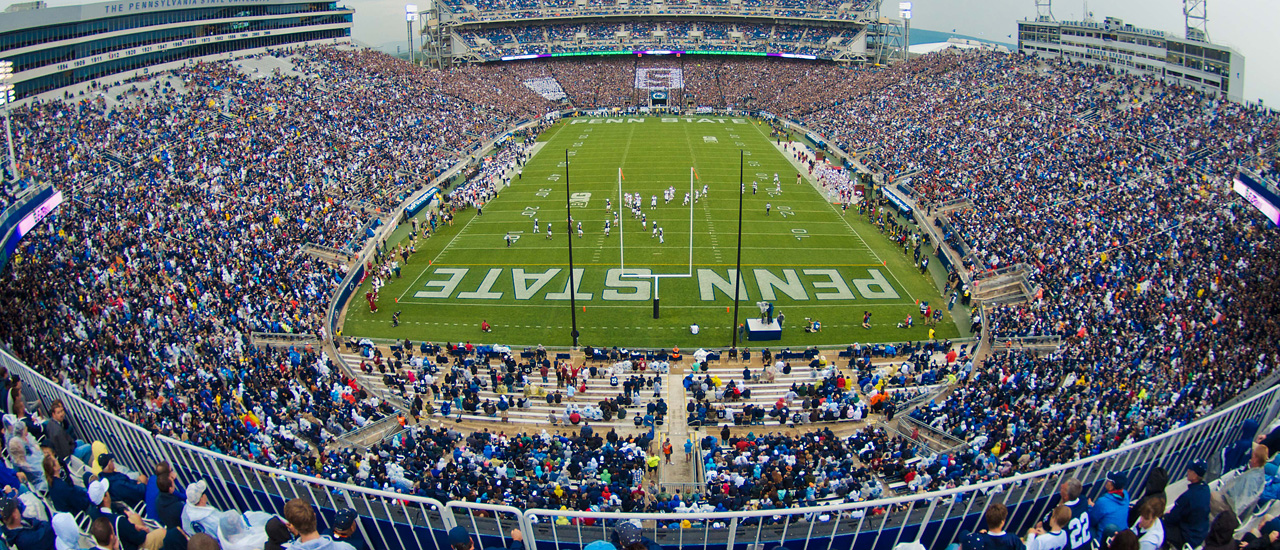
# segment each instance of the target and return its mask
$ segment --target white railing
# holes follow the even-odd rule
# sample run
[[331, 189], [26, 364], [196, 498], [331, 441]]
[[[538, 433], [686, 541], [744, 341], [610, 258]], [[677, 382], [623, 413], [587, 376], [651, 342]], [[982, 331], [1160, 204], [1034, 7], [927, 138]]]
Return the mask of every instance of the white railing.
[[[527, 549], [571, 550], [608, 537], [610, 527], [620, 520], [641, 519], [647, 536], [666, 547], [723, 548], [739, 544], [788, 544], [788, 548], [861, 548], [886, 549], [899, 542], [918, 541], [931, 548], [940, 548], [953, 541], [962, 529], [974, 530], [988, 502], [1001, 501], [1011, 508], [1011, 532], [1018, 532], [1045, 514], [1062, 476], [1079, 477], [1085, 484], [1086, 496], [1097, 496], [1108, 471], [1127, 471], [1136, 494], [1154, 468], [1161, 467], [1176, 479], [1191, 460], [1208, 457], [1239, 437], [1239, 426], [1248, 418], [1266, 425], [1275, 418], [1280, 401], [1280, 387], [1252, 387], [1238, 403], [1184, 426], [1137, 443], [1069, 463], [990, 482], [941, 491], [869, 501], [821, 506], [703, 514], [609, 513], [541, 509], [523, 510], [510, 506], [439, 500], [370, 489], [298, 474], [245, 461], [150, 432], [104, 410], [45, 378], [5, 351], [0, 351], [0, 362], [37, 394], [46, 407], [56, 398], [65, 402], [77, 434], [83, 439], [109, 442], [112, 452], [127, 465], [144, 472], [163, 459], [173, 463], [183, 484], [209, 479], [211, 501], [221, 509], [260, 510], [279, 513], [288, 499], [303, 498], [317, 504], [322, 528], [329, 525], [338, 509], [352, 508], [360, 514], [363, 534], [374, 549], [429, 548], [447, 550], [445, 531], [460, 524], [479, 537], [483, 547], [509, 543], [510, 529], [521, 528]], [[670, 529], [662, 526], [685, 518], [698, 522], [690, 529]], [[594, 519], [558, 526], [556, 518]]]

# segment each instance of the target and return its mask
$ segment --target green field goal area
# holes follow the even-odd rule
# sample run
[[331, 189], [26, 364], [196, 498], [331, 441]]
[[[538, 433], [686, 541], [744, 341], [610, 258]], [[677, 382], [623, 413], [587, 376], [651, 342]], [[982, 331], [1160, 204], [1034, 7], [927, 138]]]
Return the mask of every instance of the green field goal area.
[[[362, 298], [369, 282], [352, 298], [343, 328], [344, 336], [554, 346], [571, 345], [571, 291], [582, 345], [644, 347], [721, 348], [731, 342], [739, 226], [739, 192], [742, 187], [740, 322], [760, 315], [757, 301], [770, 301], [785, 317], [781, 342], [739, 344], [755, 347], [794, 347], [927, 339], [931, 328], [940, 339], [959, 335], [949, 313], [933, 328], [920, 323], [919, 303], [946, 307], [931, 274], [922, 274], [911, 258], [864, 219], [831, 203], [769, 139], [769, 127], [754, 119], [700, 116], [575, 118], [563, 121], [543, 134], [544, 141], [518, 177], [477, 215], [474, 209], [459, 212], [453, 225], [417, 241], [414, 255], [380, 291], [379, 311], [372, 314]], [[620, 197], [621, 193], [640, 196], [639, 219]], [[805, 333], [806, 319], [821, 321], [822, 332]], [[572, 244], [575, 288], [570, 285], [569, 240]], [[916, 317], [912, 329], [895, 326], [909, 315]], [[660, 297], [660, 318], [652, 318], [655, 293]], [[872, 329], [862, 328], [864, 312], [872, 313]], [[482, 320], [493, 326], [491, 334], [479, 331]], [[390, 317], [398, 310], [400, 325], [393, 328]], [[739, 188], [740, 166], [745, 184]]]

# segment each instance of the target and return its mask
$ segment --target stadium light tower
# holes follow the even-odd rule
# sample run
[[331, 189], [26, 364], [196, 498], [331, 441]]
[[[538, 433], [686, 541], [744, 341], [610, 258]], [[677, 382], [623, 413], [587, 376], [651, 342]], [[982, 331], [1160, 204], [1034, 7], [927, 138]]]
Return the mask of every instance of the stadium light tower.
[[409, 62], [412, 64], [414, 60], [413, 27], [413, 23], [418, 17], [418, 10], [417, 5], [411, 4], [407, 4], [405, 7], [405, 15], [407, 26], [407, 41], [409, 58]]
[[1186, 32], [1186, 40], [1202, 42], [1208, 42], [1207, 25], [1207, 0], [1183, 0]]
[[1039, 22], [1050, 22], [1054, 21], [1054, 17], [1052, 13], [1052, 0], [1035, 0], [1037, 14], [1036, 21]]
[[903, 57], [903, 61], [910, 61], [909, 51], [910, 44], [910, 22], [912, 15], [913, 3], [909, 1], [904, 1], [899, 3], [899, 13], [900, 17], [903, 21], [904, 36]]
[[13, 61], [3, 60], [0, 64], [0, 104], [3, 108], [5, 121], [5, 128], [7, 139], [9, 164], [12, 177], [10, 181], [16, 182], [20, 176], [15, 157], [12, 135], [9, 105], [13, 102], [15, 97], [14, 84], [9, 82], [13, 77]]

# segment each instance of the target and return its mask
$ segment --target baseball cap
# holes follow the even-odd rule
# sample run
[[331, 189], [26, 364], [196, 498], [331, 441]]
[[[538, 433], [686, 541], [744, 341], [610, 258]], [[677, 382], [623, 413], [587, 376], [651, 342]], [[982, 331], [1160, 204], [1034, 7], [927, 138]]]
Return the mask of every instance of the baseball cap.
[[283, 544], [292, 540], [292, 535], [289, 531], [284, 521], [278, 517], [273, 517], [265, 524], [265, 531], [268, 540], [264, 545], [263, 550], [283, 550]]
[[105, 479], [100, 479], [89, 484], [87, 491], [90, 501], [96, 505], [101, 505], [104, 497], [107, 493], [109, 488], [109, 481]]
[[12, 513], [14, 511], [18, 509], [18, 501], [13, 498], [0, 499], [0, 518], [3, 518], [7, 519]]
[[1188, 470], [1195, 472], [1198, 476], [1203, 477], [1207, 474], [1207, 465], [1206, 461], [1202, 460], [1195, 460], [1188, 466]]
[[1106, 479], [1112, 483], [1117, 489], [1125, 489], [1127, 482], [1127, 475], [1123, 472], [1119, 471], [1115, 471], [1108, 474]]
[[111, 453], [103, 453], [97, 458], [99, 468], [106, 468], [109, 463], [115, 458]]
[[451, 529], [448, 533], [449, 539], [450, 546], [467, 544], [470, 540], [470, 535], [464, 527], [458, 526]]
[[200, 480], [187, 487], [186, 492], [186, 499], [188, 504], [197, 506], [201, 498], [207, 490], [208, 486], [207, 482], [204, 480]]
[[356, 519], [357, 515], [352, 509], [344, 509], [337, 513], [334, 524], [334, 528], [337, 529], [344, 530], [350, 528]]
[[626, 521], [615, 526], [615, 532], [618, 536], [619, 542], [622, 547], [628, 547], [642, 540], [642, 534], [640, 528], [630, 521]]

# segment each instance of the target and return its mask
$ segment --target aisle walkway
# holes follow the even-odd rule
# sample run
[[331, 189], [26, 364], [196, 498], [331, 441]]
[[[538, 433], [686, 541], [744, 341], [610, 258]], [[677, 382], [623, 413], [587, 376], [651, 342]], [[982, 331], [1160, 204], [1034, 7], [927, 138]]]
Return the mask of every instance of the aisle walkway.
[[[666, 380], [665, 396], [669, 409], [664, 429], [659, 432], [662, 436], [669, 438], [673, 447], [672, 464], [668, 466], [664, 463], [660, 472], [660, 482], [666, 484], [690, 484], [695, 483], [693, 461], [685, 459], [684, 444], [690, 435], [685, 406], [687, 400], [684, 387], [682, 383], [686, 369], [684, 364], [672, 366]], [[692, 456], [696, 459], [696, 451]]]

